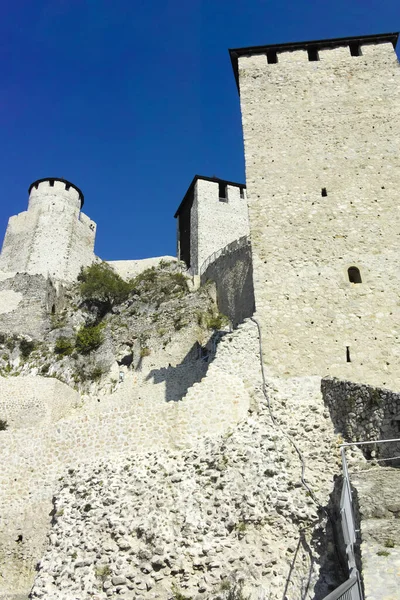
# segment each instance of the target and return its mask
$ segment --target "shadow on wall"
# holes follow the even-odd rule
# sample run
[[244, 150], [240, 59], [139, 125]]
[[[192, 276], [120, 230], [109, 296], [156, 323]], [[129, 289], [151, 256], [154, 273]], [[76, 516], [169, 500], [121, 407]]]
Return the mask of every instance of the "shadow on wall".
[[251, 248], [248, 239], [244, 245], [231, 251], [221, 255], [213, 262], [209, 266], [201, 276], [201, 282], [202, 284], [209, 280], [214, 281], [216, 285], [219, 311], [229, 317], [234, 327], [235, 327], [245, 319], [251, 317], [255, 310]]
[[[400, 438], [400, 394], [389, 390], [352, 382], [344, 381], [333, 378], [324, 378], [321, 382], [321, 390], [325, 404], [329, 410], [331, 418], [337, 432], [343, 435], [346, 442], [353, 442]], [[394, 457], [400, 454], [400, 443], [370, 445], [360, 448], [368, 461], [371, 457], [371, 452], [375, 451], [376, 458]], [[391, 461], [391, 466], [400, 466], [394, 465]]]
[[175, 402], [180, 401], [194, 383], [200, 382], [207, 372], [210, 363], [214, 360], [217, 344], [221, 336], [221, 332], [215, 332], [205, 347], [196, 342], [189, 351], [182, 361], [182, 362], [175, 366], [170, 366], [151, 370], [146, 378], [146, 382], [152, 379], [154, 384], [159, 384], [165, 382], [165, 398], [166, 402]]

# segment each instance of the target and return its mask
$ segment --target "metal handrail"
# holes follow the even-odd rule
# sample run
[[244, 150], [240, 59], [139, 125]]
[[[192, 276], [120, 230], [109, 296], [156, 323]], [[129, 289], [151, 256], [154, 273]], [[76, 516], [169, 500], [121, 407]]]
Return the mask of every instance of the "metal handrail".
[[324, 598], [324, 600], [357, 600], [362, 598], [361, 589], [358, 571], [356, 571], [348, 580], [343, 583], [337, 588]]
[[378, 440], [344, 443], [340, 445], [342, 459], [343, 477], [343, 484], [340, 505], [340, 510], [343, 536], [345, 545], [350, 574], [350, 578], [323, 599], [326, 600], [363, 600], [363, 595], [361, 587], [359, 572], [357, 571], [354, 547], [356, 540], [355, 518], [353, 508], [351, 486], [345, 451], [349, 446], [361, 446], [371, 444], [378, 444], [400, 442], [400, 438], [396, 439]]

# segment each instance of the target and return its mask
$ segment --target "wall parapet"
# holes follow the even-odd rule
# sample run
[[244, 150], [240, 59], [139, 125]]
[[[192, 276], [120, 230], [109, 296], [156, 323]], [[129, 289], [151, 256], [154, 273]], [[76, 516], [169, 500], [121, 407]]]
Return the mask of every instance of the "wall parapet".
[[199, 269], [199, 273], [200, 277], [204, 274], [208, 267], [220, 257], [231, 253], [251, 243], [248, 235], [239, 238], [230, 243], [224, 247], [211, 254], [201, 265]]

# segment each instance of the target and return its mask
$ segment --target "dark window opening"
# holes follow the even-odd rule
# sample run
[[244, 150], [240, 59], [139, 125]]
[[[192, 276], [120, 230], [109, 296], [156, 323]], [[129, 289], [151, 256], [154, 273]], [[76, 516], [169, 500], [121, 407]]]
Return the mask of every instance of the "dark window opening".
[[225, 184], [223, 183], [219, 183], [219, 197], [220, 201], [222, 201], [226, 202], [227, 200], [227, 188]]
[[69, 184], [65, 184], [65, 189], [67, 192], [70, 188], [70, 185]]
[[277, 52], [274, 50], [270, 50], [268, 51], [267, 52], [267, 60], [268, 64], [274, 64], [278, 63], [278, 61]]
[[55, 312], [55, 304], [53, 304], [51, 310], [51, 312], [54, 316]]
[[319, 61], [319, 57], [318, 50], [317, 48], [310, 48], [307, 50], [308, 54], [308, 60], [311, 61]]
[[54, 180], [50, 179], [52, 180], [49, 180], [49, 183], [50, 187], [54, 187]]
[[350, 49], [351, 56], [361, 56], [361, 51], [360, 44], [358, 43], [352, 43], [349, 45]]
[[322, 188], [321, 191], [321, 195], [322, 197], [326, 197], [328, 194], [327, 195], [327, 190], [326, 188]]
[[240, 188], [240, 198], [244, 199], [245, 195], [244, 197], [244, 188]]
[[21, 534], [20, 533], [17, 537], [16, 541], [17, 543], [21, 543], [23, 540], [23, 535]]
[[351, 362], [350, 353], [350, 347], [348, 346], [346, 346], [346, 362], [349, 363]]
[[353, 266], [348, 269], [348, 274], [349, 280], [351, 283], [358, 284], [362, 283], [361, 275], [359, 270], [358, 268]]

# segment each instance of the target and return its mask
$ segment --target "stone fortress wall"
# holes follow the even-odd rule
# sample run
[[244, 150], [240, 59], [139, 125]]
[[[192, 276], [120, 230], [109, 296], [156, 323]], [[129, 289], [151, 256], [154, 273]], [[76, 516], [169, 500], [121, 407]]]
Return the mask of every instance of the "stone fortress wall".
[[[237, 66], [243, 124], [256, 308], [263, 332], [266, 362], [278, 376], [321, 374], [399, 389], [400, 281], [400, 226], [398, 199], [400, 180], [400, 71], [393, 45], [396, 35], [363, 37], [357, 42], [347, 40], [231, 50], [233, 64]], [[351, 283], [347, 270], [352, 267], [358, 267], [362, 283]]]
[[91, 264], [95, 260], [94, 249], [96, 226], [94, 222], [81, 211], [83, 196], [79, 189], [64, 180], [50, 178], [33, 183], [30, 189], [28, 210], [10, 218], [8, 225], [0, 258], [0, 272], [23, 272], [33, 274], [39, 274], [62, 281], [75, 281], [81, 267]]
[[254, 312], [254, 294], [252, 272], [251, 247], [249, 237], [245, 236], [236, 241], [232, 242], [218, 252], [215, 259], [211, 260], [214, 255], [210, 256], [210, 263], [203, 263], [205, 269], [200, 274], [200, 282], [203, 284], [210, 280], [215, 283], [219, 310], [230, 319], [231, 323], [235, 327], [245, 319], [251, 317]]
[[[181, 449], [195, 445], [200, 438], [220, 436], [246, 417], [249, 407], [255, 400], [255, 387], [260, 383], [260, 370], [257, 329], [253, 323], [245, 323], [234, 332], [225, 336], [218, 346], [218, 354], [201, 381], [191, 386], [180, 402], [166, 402], [160, 385], [146, 381], [148, 369], [145, 358], [140, 382], [136, 372], [129, 373], [116, 392], [84, 404], [78, 393], [62, 383], [51, 378], [34, 377], [0, 378], [0, 418], [10, 420], [10, 428], [0, 434], [0, 453], [2, 457], [0, 509], [0, 540], [2, 549], [0, 587], [0, 598], [8, 589], [23, 594], [32, 584], [35, 566], [43, 553], [51, 518], [52, 498], [59, 477], [78, 464], [121, 457], [132, 451], [142, 453], [159, 449]], [[191, 383], [192, 375], [188, 370], [186, 376]], [[18, 535], [23, 535], [23, 543], [18, 542]], [[180, 380], [186, 375], [179, 371]]]

